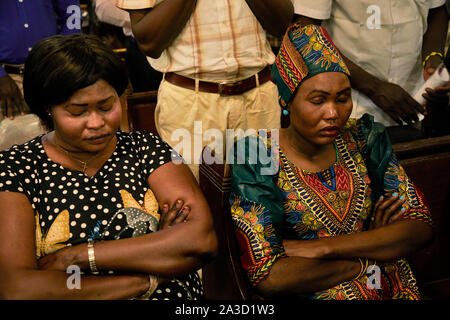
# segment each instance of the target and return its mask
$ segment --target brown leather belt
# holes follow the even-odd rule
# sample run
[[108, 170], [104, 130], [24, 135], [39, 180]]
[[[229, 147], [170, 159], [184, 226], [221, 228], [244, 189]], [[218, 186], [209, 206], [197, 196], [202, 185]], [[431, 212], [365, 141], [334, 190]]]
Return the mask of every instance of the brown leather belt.
[[[231, 82], [219, 82], [199, 81], [199, 85], [198, 90], [204, 92], [220, 94], [224, 96], [239, 95], [256, 88], [257, 84], [255, 75], [239, 81]], [[165, 80], [175, 85], [188, 89], [195, 90], [195, 79], [185, 77], [175, 73], [171, 72], [165, 74]], [[270, 66], [267, 66], [257, 73], [259, 82], [259, 86], [271, 80], [271, 70]]]
[[0, 64], [5, 71], [9, 74], [17, 74], [22, 75], [24, 72], [24, 65], [17, 65], [2, 63], [0, 63]]

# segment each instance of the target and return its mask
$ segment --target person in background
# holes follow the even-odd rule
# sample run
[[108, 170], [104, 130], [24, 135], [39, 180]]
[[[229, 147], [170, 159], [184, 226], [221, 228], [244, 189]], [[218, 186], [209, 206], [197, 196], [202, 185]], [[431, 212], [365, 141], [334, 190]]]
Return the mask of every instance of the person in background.
[[125, 38], [125, 46], [127, 50], [125, 57], [125, 59], [132, 87], [134, 92], [139, 92], [157, 90], [162, 79], [162, 74], [151, 67], [145, 55], [140, 50], [133, 35], [131, 28], [131, 22], [129, 13], [115, 6], [115, 0], [95, 0], [95, 13], [100, 21], [116, 26], [122, 27]]
[[[334, 300], [420, 299], [420, 294], [415, 277], [405, 257], [428, 244], [432, 238], [431, 216], [421, 192], [413, 184], [396, 158], [384, 126], [374, 121], [373, 116], [366, 114], [359, 119], [349, 119], [352, 109], [350, 73], [342, 57], [324, 28], [314, 25], [304, 26], [295, 24], [288, 29], [272, 71], [272, 77], [280, 91], [280, 104], [290, 117], [290, 126], [279, 130], [279, 139], [273, 139], [273, 133], [250, 136], [237, 142], [232, 162], [232, 192], [230, 198], [231, 213], [240, 249], [241, 264], [254, 288], [265, 298], [282, 297]], [[254, 154], [255, 150], [272, 161], [253, 161], [263, 157]]]
[[76, 17], [77, 11], [73, 6], [76, 6], [81, 13], [79, 0], [37, 0], [35, 1], [3, 1], [0, 5], [0, 111], [4, 117], [13, 117], [14, 114], [26, 112], [27, 108], [21, 91], [24, 62], [29, 52], [36, 42], [44, 38], [57, 34], [69, 35], [75, 33], [80, 33], [81, 25], [80, 21], [81, 16]]
[[[142, 50], [150, 59], [152, 67], [165, 74], [159, 89], [155, 116], [157, 129], [162, 138], [179, 151], [179, 140], [171, 135], [178, 130], [190, 133], [189, 150], [182, 149], [182, 155], [197, 178], [201, 150], [208, 142], [203, 139], [203, 133], [209, 129], [217, 129], [225, 136], [226, 129], [239, 129], [280, 128], [280, 111], [277, 105], [278, 93], [276, 87], [270, 80], [270, 67], [275, 57], [266, 36], [266, 32], [279, 36], [283, 34], [292, 19], [293, 11], [291, 0], [237, 0], [233, 1], [221, 0], [158, 0], [154, 1], [140, 0], [120, 0], [115, 3], [121, 8], [130, 12], [133, 33]], [[202, 146], [192, 147], [194, 141], [202, 141]], [[220, 153], [224, 151], [215, 149]]]
[[[57, 34], [67, 35], [81, 32], [81, 12], [79, 0], [44, 0], [22, 1], [7, 0], [0, 3], [0, 123], [4, 117], [13, 119], [14, 115], [24, 114], [29, 111], [23, 98], [22, 85], [24, 62], [35, 43], [44, 38]], [[34, 130], [31, 136], [24, 133], [24, 142], [34, 137]], [[26, 131], [26, 127], [20, 129]]]
[[[380, 122], [401, 134], [402, 128], [393, 126], [412, 123], [418, 121], [418, 114], [425, 114], [425, 108], [417, 102], [412, 97], [443, 59], [448, 23], [448, 17], [444, 0], [371, 1], [367, 0], [350, 1], [346, 0], [321, 0], [317, 1], [295, 0], [295, 21], [299, 21], [304, 25], [311, 23], [322, 25], [328, 32], [342, 54], [352, 74], [352, 96], [354, 103], [352, 117], [360, 118], [365, 112], [374, 115], [376, 121]], [[407, 134], [414, 134], [414, 128], [406, 127], [412, 130]]]
[[[50, 131], [22, 145], [16, 145], [0, 153], [0, 299], [173, 299], [190, 300], [202, 298], [202, 288], [196, 271], [215, 256], [217, 242], [208, 205], [189, 169], [183, 164], [176, 165], [172, 160], [176, 155], [160, 137], [147, 132], [126, 133], [119, 130], [122, 112], [119, 97], [128, 85], [126, 68], [118, 56], [96, 36], [80, 34], [68, 36], [56, 35], [40, 41], [34, 46], [25, 63], [24, 80], [25, 99], [33, 113], [38, 116]], [[82, 273], [76, 290], [68, 284], [68, 268], [78, 268]]]

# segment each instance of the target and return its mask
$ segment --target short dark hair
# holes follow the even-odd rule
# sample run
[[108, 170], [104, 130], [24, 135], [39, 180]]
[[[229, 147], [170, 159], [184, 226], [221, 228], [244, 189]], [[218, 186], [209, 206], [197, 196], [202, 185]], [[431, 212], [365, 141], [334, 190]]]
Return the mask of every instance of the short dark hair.
[[128, 84], [128, 75], [125, 65], [109, 46], [105, 44], [96, 35], [77, 34], [68, 36], [57, 35], [39, 41], [33, 48], [26, 59], [23, 84], [24, 90], [24, 98], [32, 113], [35, 113], [49, 130], [53, 130], [53, 122], [48, 112], [51, 107], [64, 103], [77, 91], [93, 84], [102, 79], [114, 88], [119, 96], [124, 92]]

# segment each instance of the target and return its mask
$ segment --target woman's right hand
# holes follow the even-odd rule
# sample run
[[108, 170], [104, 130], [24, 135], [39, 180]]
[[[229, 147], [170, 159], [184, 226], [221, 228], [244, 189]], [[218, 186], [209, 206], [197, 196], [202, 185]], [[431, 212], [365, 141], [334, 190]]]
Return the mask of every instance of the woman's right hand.
[[161, 215], [160, 219], [159, 228], [161, 230], [185, 221], [191, 209], [187, 206], [183, 206], [184, 202], [180, 199], [175, 202], [170, 209], [168, 204], [164, 204], [161, 209]]
[[386, 197], [381, 196], [375, 204], [371, 218], [371, 222], [369, 226], [369, 230], [375, 229], [386, 225], [396, 221], [401, 217], [404, 211], [403, 205], [406, 201], [403, 196], [399, 198], [397, 193], [395, 193], [390, 196]]

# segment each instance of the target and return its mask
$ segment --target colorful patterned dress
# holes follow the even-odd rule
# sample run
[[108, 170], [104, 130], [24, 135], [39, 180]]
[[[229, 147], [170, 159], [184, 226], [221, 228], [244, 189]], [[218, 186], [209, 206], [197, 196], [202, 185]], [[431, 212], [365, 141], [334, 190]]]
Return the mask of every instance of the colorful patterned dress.
[[[256, 285], [268, 275], [272, 266], [277, 260], [286, 256], [281, 239], [310, 240], [359, 232], [366, 230], [375, 201], [383, 192], [396, 192], [407, 198], [406, 209], [401, 219], [415, 219], [431, 225], [431, 219], [422, 194], [413, 184], [395, 158], [386, 131], [369, 116], [365, 115], [360, 120], [350, 119], [335, 141], [337, 160], [332, 166], [321, 172], [310, 172], [296, 167], [284, 154], [277, 144], [267, 137], [246, 137], [246, 150], [264, 150], [272, 160], [271, 166], [278, 163], [277, 170], [272, 174], [261, 174], [261, 168], [269, 166], [249, 161], [249, 156], [236, 153], [232, 167], [233, 174], [232, 193], [230, 200], [232, 216], [241, 253], [241, 264], [252, 284]], [[408, 263], [404, 258], [391, 262], [377, 264], [381, 272], [379, 289], [367, 285], [368, 275], [364, 275], [357, 280], [344, 282], [333, 287], [307, 296], [313, 299], [336, 299], [340, 300], [353, 299], [363, 300], [390, 299], [419, 299], [420, 295], [415, 278]]]

